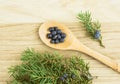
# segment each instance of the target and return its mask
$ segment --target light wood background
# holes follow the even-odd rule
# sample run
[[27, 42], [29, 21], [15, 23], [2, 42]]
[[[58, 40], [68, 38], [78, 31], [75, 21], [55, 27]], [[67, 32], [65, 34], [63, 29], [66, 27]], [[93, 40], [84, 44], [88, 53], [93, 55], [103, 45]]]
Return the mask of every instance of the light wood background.
[[[49, 20], [55, 20], [66, 24], [77, 38], [83, 43], [90, 48], [103, 54], [119, 62], [120, 64], [120, 0], [0, 0], [0, 84], [6, 84], [6, 80], [10, 80], [9, 75], [7, 72], [8, 69], [11, 65], [15, 65], [20, 63], [20, 53], [28, 47], [31, 48], [31, 47], [36, 49], [34, 50], [43, 51], [57, 51], [48, 47], [42, 43], [38, 36], [38, 28], [42, 22]], [[65, 56], [69, 56], [72, 54], [81, 55], [83, 59], [84, 59], [88, 62], [90, 62], [90, 72], [91, 72], [93, 76], [98, 76], [97, 78], [93, 80], [93, 84], [120, 84], [120, 74], [114, 71], [97, 61], [86, 55], [79, 52], [73, 51], [58, 51], [61, 53], [65, 55]], [[81, 10], [86, 11], [84, 10], [88, 10], [92, 12], [92, 16], [100, 21], [102, 24], [103, 43], [105, 44], [106, 48], [99, 47], [99, 43], [93, 40], [89, 37], [86, 35], [86, 31], [82, 28], [80, 24], [76, 23], [77, 21], [76, 16]]]
[[55, 20], [63, 22], [76, 22], [76, 16], [82, 9], [83, 11], [87, 10], [91, 11], [93, 16], [97, 19], [102, 22], [120, 22], [120, 0], [86, 0], [0, 0], [0, 23], [10, 23], [33, 22], [42, 22], [48, 20]]

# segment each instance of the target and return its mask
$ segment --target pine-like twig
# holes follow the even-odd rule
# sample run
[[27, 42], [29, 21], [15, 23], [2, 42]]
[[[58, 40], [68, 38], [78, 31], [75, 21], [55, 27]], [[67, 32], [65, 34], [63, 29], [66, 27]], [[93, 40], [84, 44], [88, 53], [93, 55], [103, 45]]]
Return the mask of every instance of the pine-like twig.
[[35, 50], [28, 49], [26, 50], [25, 50], [23, 54], [21, 59], [22, 63], [21, 65], [17, 65], [10, 68], [9, 67], [9, 72], [13, 78], [14, 79], [7, 84], [91, 84], [92, 82], [92, 77], [90, 73], [89, 72], [89, 68], [88, 63], [85, 63], [84, 60], [78, 57], [65, 58], [59, 54], [47, 52], [41, 53], [33, 51]]
[[103, 47], [105, 47], [102, 42], [101, 28], [100, 30], [101, 24], [100, 25], [99, 21], [93, 22], [92, 21], [91, 13], [87, 11], [85, 12], [80, 12], [77, 17], [83, 25], [84, 27], [85, 29], [86, 27], [87, 32], [95, 39], [98, 41], [99, 41], [100, 45]]

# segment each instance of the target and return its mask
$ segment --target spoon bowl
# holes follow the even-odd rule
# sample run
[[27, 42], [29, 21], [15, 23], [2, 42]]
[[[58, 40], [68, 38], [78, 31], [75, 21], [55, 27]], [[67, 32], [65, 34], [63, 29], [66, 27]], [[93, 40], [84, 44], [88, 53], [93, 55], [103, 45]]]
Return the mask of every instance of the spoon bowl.
[[[42, 25], [41, 26], [39, 30], [39, 34], [41, 39], [44, 43], [50, 47], [57, 49], [65, 50], [70, 48], [68, 47], [72, 44], [73, 40], [74, 39], [75, 39], [73, 35], [72, 35], [70, 30], [64, 25], [60, 24], [56, 22], [50, 21], [52, 22], [47, 22]], [[66, 34], [66, 36], [65, 41], [63, 43], [55, 44], [50, 43], [50, 39], [48, 39], [46, 35], [48, 35], [46, 34], [50, 32], [47, 30], [51, 27], [59, 27], [57, 28], [62, 29], [60, 30]]]
[[[64, 25], [53, 21], [48, 21], [50, 22], [46, 22], [41, 25], [39, 29], [39, 35], [42, 41], [48, 46], [55, 49], [66, 50], [76, 50], [84, 53], [94, 58], [95, 59], [96, 59], [104, 64], [108, 66], [114, 70], [118, 71], [119, 73], [120, 71], [120, 64], [119, 64], [112, 59], [97, 52], [87, 47], [76, 39], [74, 35], [72, 33], [67, 26]], [[47, 30], [51, 27], [59, 27], [57, 28], [62, 29], [60, 30], [66, 34], [66, 36], [65, 41], [63, 43], [55, 44], [50, 43], [50, 39], [48, 39], [46, 35], [48, 35], [46, 34], [50, 32]]]

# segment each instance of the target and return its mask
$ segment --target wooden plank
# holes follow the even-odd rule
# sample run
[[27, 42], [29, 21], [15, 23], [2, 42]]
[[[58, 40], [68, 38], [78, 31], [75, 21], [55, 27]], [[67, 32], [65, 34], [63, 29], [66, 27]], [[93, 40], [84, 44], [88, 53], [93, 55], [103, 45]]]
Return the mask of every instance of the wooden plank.
[[[45, 51], [57, 51], [61, 53], [67, 57], [67, 56], [71, 56], [71, 53], [76, 55], [80, 56], [88, 62], [90, 62], [90, 67], [91, 65], [90, 72], [91, 72], [93, 76], [97, 76], [97, 78], [93, 80], [93, 84], [119, 84], [120, 82], [120, 74], [114, 71], [101, 63], [90, 57], [82, 53], [75, 51], [63, 51], [52, 49], [48, 47], [39, 39], [38, 32], [38, 27], [41, 25], [38, 23], [28, 23], [24, 24], [1, 24], [0, 27], [0, 84], [6, 84], [6, 81], [10, 80], [8, 72], [8, 68], [13, 65], [19, 64], [21, 63], [20, 59], [20, 55], [22, 51], [29, 47], [30, 48], [36, 48], [34, 49], [42, 52]], [[88, 36], [87, 35], [85, 29], [78, 23], [63, 23], [66, 24], [68, 26], [73, 33], [79, 40], [80, 41], [90, 48], [103, 54], [112, 58], [120, 63], [120, 23], [102, 23], [102, 28], [103, 40], [104, 45], [105, 43], [106, 48], [103, 48], [99, 46], [99, 43], [93, 40]]]

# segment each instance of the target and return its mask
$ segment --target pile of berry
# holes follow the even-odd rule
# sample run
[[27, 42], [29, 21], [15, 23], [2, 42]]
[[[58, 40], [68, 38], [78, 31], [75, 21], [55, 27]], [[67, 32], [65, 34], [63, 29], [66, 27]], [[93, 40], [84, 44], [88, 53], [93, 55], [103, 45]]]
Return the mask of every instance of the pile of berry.
[[56, 44], [64, 42], [65, 38], [66, 38], [66, 34], [64, 33], [59, 29], [57, 28], [59, 27], [50, 27], [48, 30], [50, 33], [47, 34], [47, 38], [52, 40], [50, 40], [50, 43]]
[[59, 78], [62, 82], [63, 82], [69, 78], [70, 80], [71, 78], [74, 79], [76, 78], [76, 75], [74, 74], [69, 75], [71, 74], [65, 74], [67, 73], [63, 74], [64, 75]]

